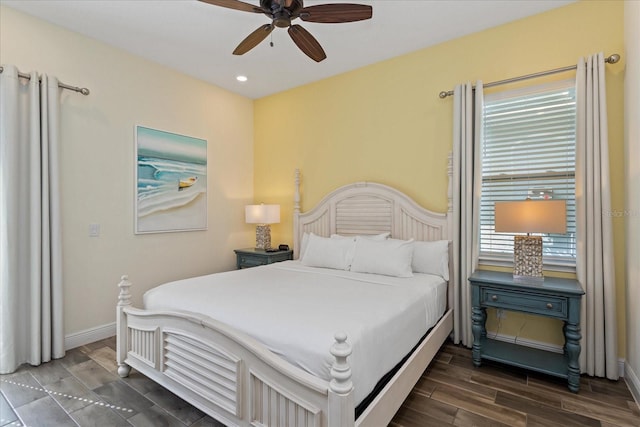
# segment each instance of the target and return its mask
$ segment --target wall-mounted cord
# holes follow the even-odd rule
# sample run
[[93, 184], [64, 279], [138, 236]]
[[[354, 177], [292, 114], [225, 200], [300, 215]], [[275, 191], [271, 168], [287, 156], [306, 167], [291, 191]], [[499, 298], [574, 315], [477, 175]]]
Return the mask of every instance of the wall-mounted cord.
[[525, 319], [522, 324], [516, 335], [514, 340], [514, 344], [517, 344], [518, 340], [520, 334], [524, 328], [527, 322], [527, 320]]
[[496, 317], [498, 324], [497, 323], [497, 328], [492, 338], [494, 339], [498, 337], [500, 329], [501, 329], [502, 325], [502, 318], [497, 315], [498, 312], [496, 308]]

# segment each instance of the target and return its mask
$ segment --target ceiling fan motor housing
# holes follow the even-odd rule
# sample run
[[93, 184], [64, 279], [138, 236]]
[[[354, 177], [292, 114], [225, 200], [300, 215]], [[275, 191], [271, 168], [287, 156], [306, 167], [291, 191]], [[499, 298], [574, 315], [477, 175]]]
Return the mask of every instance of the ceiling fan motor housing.
[[291, 24], [291, 19], [297, 17], [299, 12], [303, 7], [303, 0], [260, 0], [260, 6], [265, 11], [265, 15], [271, 17], [275, 26], [281, 28], [288, 28]]

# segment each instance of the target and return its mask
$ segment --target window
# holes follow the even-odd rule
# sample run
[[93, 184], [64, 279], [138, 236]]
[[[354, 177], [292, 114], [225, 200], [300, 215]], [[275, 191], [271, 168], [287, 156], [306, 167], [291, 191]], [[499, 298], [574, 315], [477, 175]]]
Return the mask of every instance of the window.
[[486, 264], [502, 264], [513, 260], [513, 233], [496, 233], [494, 227], [494, 202], [533, 199], [565, 199], [567, 204], [567, 234], [543, 234], [543, 256], [546, 269], [552, 266], [575, 266], [576, 248], [575, 235], [576, 231], [575, 214], [575, 158], [576, 110], [574, 81], [543, 85], [530, 89], [498, 93], [485, 96], [483, 119], [482, 188], [480, 215], [480, 262]]

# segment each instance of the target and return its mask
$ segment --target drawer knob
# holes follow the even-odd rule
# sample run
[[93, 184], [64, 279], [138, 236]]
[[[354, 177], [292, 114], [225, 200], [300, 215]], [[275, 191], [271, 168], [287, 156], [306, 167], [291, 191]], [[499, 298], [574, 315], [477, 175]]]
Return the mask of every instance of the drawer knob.
[[552, 309], [553, 308], [553, 304], [551, 303], [547, 303], [546, 306], [548, 309]]
[[497, 295], [494, 295], [491, 297], [492, 301], [497, 301], [498, 299]]

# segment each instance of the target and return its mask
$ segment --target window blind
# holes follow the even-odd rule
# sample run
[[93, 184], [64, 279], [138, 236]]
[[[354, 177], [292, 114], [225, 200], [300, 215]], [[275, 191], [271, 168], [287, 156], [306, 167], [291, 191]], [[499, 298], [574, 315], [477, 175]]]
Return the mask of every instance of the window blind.
[[514, 233], [496, 233], [494, 225], [494, 202], [530, 199], [565, 199], [567, 204], [567, 234], [543, 234], [543, 255], [545, 264], [562, 264], [575, 265], [576, 248], [575, 233], [575, 145], [576, 123], [575, 89], [572, 82], [563, 82], [562, 84], [544, 85], [521, 92], [506, 92], [486, 96], [483, 114], [482, 190], [480, 214], [480, 261], [512, 261]]

